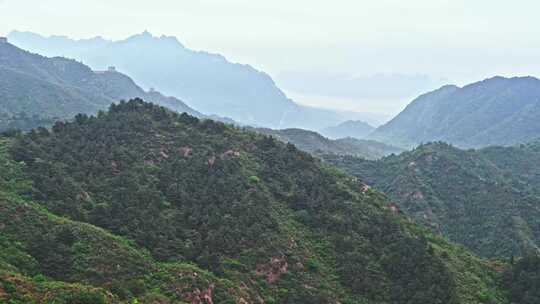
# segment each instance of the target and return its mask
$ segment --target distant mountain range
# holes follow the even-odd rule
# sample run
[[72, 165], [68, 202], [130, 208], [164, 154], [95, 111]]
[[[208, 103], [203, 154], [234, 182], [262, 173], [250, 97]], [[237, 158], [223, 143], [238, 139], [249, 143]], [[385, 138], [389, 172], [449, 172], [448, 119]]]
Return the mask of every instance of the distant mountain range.
[[433, 143], [420, 146], [412, 151], [387, 157], [377, 161], [370, 161], [347, 156], [325, 156], [327, 161], [358, 177], [368, 184], [387, 194], [408, 215], [454, 241], [464, 245], [480, 255], [489, 257], [521, 255], [540, 249], [540, 142], [534, 142], [526, 145], [511, 147], [493, 147], [477, 150], [462, 150], [444, 143]]
[[329, 138], [334, 139], [344, 138], [349, 137], [359, 139], [363, 139], [372, 132], [375, 128], [369, 124], [365, 122], [361, 121], [356, 121], [348, 120], [336, 126], [328, 127], [320, 131], [321, 134]]
[[315, 132], [301, 129], [284, 129], [280, 130], [266, 129], [259, 128], [255, 130], [264, 134], [270, 135], [284, 142], [293, 144], [299, 149], [317, 155], [333, 154], [338, 155], [350, 155], [367, 159], [377, 159], [394, 153], [397, 154], [405, 150], [372, 140], [363, 140], [349, 137], [333, 140], [325, 137]]
[[36, 116], [40, 119], [51, 118], [67, 119], [79, 113], [95, 114], [100, 110], [106, 110], [111, 103], [138, 97], [157, 103], [179, 112], [185, 112], [200, 117], [204, 115], [194, 110], [178, 99], [165, 96], [156, 91], [146, 92], [141, 88], [129, 77], [113, 70], [98, 72], [93, 71], [88, 67], [74, 60], [59, 57], [49, 58], [28, 52], [8, 43], [0, 43], [0, 124], [4, 123], [14, 117], [18, 117], [22, 114], [27, 117]]
[[[94, 114], [101, 110], [105, 110], [112, 103], [137, 97], [162, 105], [179, 112], [186, 112], [197, 117], [224, 121], [230, 123], [236, 123], [232, 120], [216, 116], [208, 116], [192, 109], [181, 101], [173, 97], [167, 97], [154, 90], [145, 91], [127, 76], [112, 69], [101, 71], [93, 71], [88, 67], [74, 60], [58, 57], [50, 58], [28, 52], [8, 43], [1, 43], [0, 48], [0, 104], [0, 130], [15, 129], [27, 130], [41, 126], [50, 126], [58, 119], [67, 119], [79, 113]], [[373, 159], [402, 151], [399, 149], [372, 141], [361, 141], [351, 138], [332, 141], [312, 131], [297, 129], [277, 131], [266, 129], [265, 133], [271, 133], [279, 138], [297, 145], [303, 150], [313, 153], [329, 153], [353, 155]], [[344, 126], [362, 124], [361, 122], [350, 122]]]
[[46, 38], [36, 34], [25, 32], [12, 32], [9, 36], [10, 41], [23, 48], [49, 56], [63, 56], [80, 60], [94, 69], [105, 69], [109, 66], [115, 66], [118, 70], [126, 73], [146, 89], [155, 88], [169, 95], [180, 98], [195, 109], [203, 113], [229, 117], [240, 123], [255, 126], [275, 128], [300, 128], [316, 130], [335, 125], [346, 120], [345, 116], [335, 111], [302, 106], [289, 99], [275, 84], [270, 76], [248, 65], [231, 63], [221, 55], [188, 49], [173, 37], [154, 37], [148, 31], [120, 41], [110, 41], [99, 37], [85, 40], [73, 40], [59, 35]]
[[371, 134], [368, 138], [406, 147], [411, 147], [424, 142], [437, 141], [445, 141], [460, 147], [482, 147], [492, 145], [510, 145], [527, 142], [540, 136], [540, 80], [532, 77], [519, 77], [511, 78], [495, 77], [468, 85], [462, 88], [455, 86], [446, 86], [432, 92], [422, 95], [409, 104], [403, 112], [386, 124], [380, 127]]

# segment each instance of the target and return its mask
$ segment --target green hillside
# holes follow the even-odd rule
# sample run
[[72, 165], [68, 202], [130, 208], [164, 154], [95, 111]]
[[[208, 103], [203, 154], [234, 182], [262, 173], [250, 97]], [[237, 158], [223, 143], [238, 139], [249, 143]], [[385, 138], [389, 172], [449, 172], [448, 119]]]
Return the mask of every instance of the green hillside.
[[209, 291], [225, 303], [233, 303], [244, 300], [249, 302], [253, 301], [249, 292], [243, 291], [229, 281], [221, 279], [206, 271], [192, 264], [182, 263], [157, 263], [144, 248], [138, 247], [131, 241], [114, 235], [101, 228], [52, 214], [41, 205], [30, 201], [26, 196], [32, 192], [32, 185], [23, 172], [24, 165], [8, 158], [7, 149], [13, 141], [4, 139], [0, 143], [0, 229], [2, 233], [0, 237], [0, 302], [15, 303], [79, 303], [84, 304], [107, 303], [122, 303], [137, 298], [143, 303], [177, 303]]
[[433, 143], [420, 146], [412, 151], [384, 158], [378, 161], [368, 161], [351, 157], [327, 156], [327, 161], [358, 177], [367, 183], [389, 195], [391, 199], [399, 205], [402, 211], [453, 241], [464, 245], [482, 256], [493, 257], [522, 255], [532, 250], [537, 250], [540, 243], [540, 197], [538, 192], [540, 151], [537, 144], [524, 145], [519, 147], [495, 147], [478, 150], [469, 150], [465, 151], [443, 143]]
[[291, 145], [281, 143], [269, 137], [236, 129], [229, 125], [178, 114], [138, 100], [111, 106], [110, 110], [95, 117], [80, 115], [71, 123], [56, 123], [52, 130], [38, 129], [24, 135], [14, 134], [2, 141], [0, 219], [3, 243], [12, 253], [0, 255], [1, 279], [0, 299], [13, 303], [39, 302], [46, 296], [62, 299], [66, 292], [82, 299], [70, 303], [106, 303], [139, 301], [145, 303], [374, 303], [506, 303], [500, 284], [500, 266], [483, 260], [416, 225], [393, 209], [386, 197], [377, 191], [367, 190], [356, 179], [341, 173]]

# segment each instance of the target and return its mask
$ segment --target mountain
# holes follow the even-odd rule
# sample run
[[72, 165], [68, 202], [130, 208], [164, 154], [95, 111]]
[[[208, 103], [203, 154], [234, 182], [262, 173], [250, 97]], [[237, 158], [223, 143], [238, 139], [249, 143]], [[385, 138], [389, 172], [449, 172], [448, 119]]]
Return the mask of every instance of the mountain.
[[334, 139], [344, 138], [349, 137], [358, 139], [362, 139], [366, 137], [372, 132], [375, 128], [367, 123], [362, 121], [353, 121], [349, 120], [342, 123], [336, 126], [328, 127], [320, 131], [321, 134], [329, 138]]
[[[13, 116], [18, 121], [29, 121], [30, 128], [39, 124], [39, 121], [47, 121], [51, 118], [59, 118], [64, 119], [80, 113], [94, 114], [107, 108], [112, 102], [138, 97], [145, 98], [179, 112], [186, 112], [201, 117], [202, 114], [192, 109], [176, 98], [166, 97], [155, 91], [146, 92], [138, 86], [127, 76], [113, 70], [101, 72], [95, 72], [88, 67], [74, 60], [59, 57], [49, 58], [28, 52], [8, 43], [0, 43], [0, 127], [6, 128], [13, 124]], [[32, 123], [28, 117], [37, 116], [34, 120], [38, 123]]]
[[302, 106], [293, 102], [278, 88], [270, 76], [248, 65], [232, 63], [228, 61], [221, 55], [187, 49], [174, 37], [154, 37], [148, 31], [120, 41], [110, 41], [99, 37], [85, 40], [74, 40], [60, 36], [46, 38], [36, 34], [23, 32], [12, 32], [8, 39], [22, 48], [50, 56], [63, 56], [83, 61], [94, 69], [102, 70], [114, 65], [119, 71], [124, 71], [145, 88], [155, 88], [168, 95], [178, 97], [203, 113], [228, 117], [240, 123], [255, 126], [274, 128], [288, 128], [292, 127], [317, 130], [329, 126], [335, 125], [345, 120], [342, 115], [334, 111]]
[[532, 77], [519, 77], [511, 78], [496, 77], [468, 85], [462, 88], [454, 86], [447, 86], [419, 97], [410, 104], [396, 117], [373, 132], [368, 138], [406, 147], [412, 147], [423, 142], [438, 141], [445, 141], [460, 147], [483, 147], [491, 145], [510, 145], [527, 142], [537, 138], [540, 133], [540, 102], [540, 80]]
[[342, 138], [334, 140], [325, 137], [316, 132], [300, 129], [290, 129], [276, 130], [259, 128], [254, 130], [261, 133], [272, 136], [281, 141], [293, 144], [300, 150], [317, 155], [333, 154], [340, 155], [350, 155], [368, 159], [377, 159], [390, 154], [404, 152], [402, 149], [378, 142], [370, 140], [362, 140], [354, 138]]
[[444, 143], [423, 144], [412, 151], [372, 161], [344, 156], [326, 156], [326, 160], [352, 174], [379, 190], [384, 192], [408, 215], [451, 240], [464, 245], [479, 255], [490, 257], [523, 255], [530, 251], [537, 251], [540, 245], [540, 193], [539, 189], [540, 185], [540, 144], [534, 143], [517, 147], [494, 147], [478, 150], [462, 150]]
[[[262, 135], [210, 120], [202, 120], [137, 100], [112, 105], [109, 111], [96, 116], [79, 115], [71, 122], [57, 122], [51, 130], [42, 128], [0, 140], [0, 242], [0, 298], [8, 302], [101, 303], [367, 303], [464, 303], [506, 303], [504, 290], [497, 283], [505, 266], [482, 260], [413, 223], [394, 208], [382, 193], [367, 189], [356, 179], [340, 172], [292, 146]], [[529, 272], [529, 268], [516, 270], [516, 275]]]

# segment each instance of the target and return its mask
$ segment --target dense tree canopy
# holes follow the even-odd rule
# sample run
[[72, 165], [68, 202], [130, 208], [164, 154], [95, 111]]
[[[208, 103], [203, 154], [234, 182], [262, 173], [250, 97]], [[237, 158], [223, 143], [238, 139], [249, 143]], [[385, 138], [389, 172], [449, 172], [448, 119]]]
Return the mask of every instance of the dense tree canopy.
[[[175, 113], [139, 100], [112, 105], [108, 112], [101, 112], [96, 116], [79, 115], [70, 123], [57, 122], [50, 130], [42, 128], [23, 134], [14, 134], [2, 144], [10, 150], [4, 156], [4, 168], [21, 176], [2, 201], [0, 223], [5, 229], [8, 244], [32, 258], [32, 264], [6, 260], [7, 268], [25, 275], [44, 274], [48, 279], [63, 282], [79, 282], [107, 289], [118, 299], [147, 299], [158, 297], [163, 301], [188, 300], [197, 295], [211, 293], [214, 303], [252, 302], [279, 303], [482, 303], [488, 302], [503, 303], [503, 295], [496, 288], [496, 272], [489, 264], [419, 227], [395, 210], [383, 194], [365, 188], [361, 182], [334, 169], [289, 144], [284, 144], [270, 137], [237, 129], [229, 125]], [[31, 270], [15, 265], [35, 265]]]
[[439, 142], [422, 145], [409, 152], [387, 157], [377, 161], [370, 161], [353, 157], [329, 155], [325, 157], [327, 161], [356, 176], [381, 191], [385, 192], [408, 215], [455, 242], [463, 244], [478, 254], [487, 257], [502, 257], [519, 256], [537, 247], [540, 242], [540, 194], [539, 190], [540, 154], [537, 143], [515, 147], [494, 147], [477, 150], [462, 150], [447, 144]]

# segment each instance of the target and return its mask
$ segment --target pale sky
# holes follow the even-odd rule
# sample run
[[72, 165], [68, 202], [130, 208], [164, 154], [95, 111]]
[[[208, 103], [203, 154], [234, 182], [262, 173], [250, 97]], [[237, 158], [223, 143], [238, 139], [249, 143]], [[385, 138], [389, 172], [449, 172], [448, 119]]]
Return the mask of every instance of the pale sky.
[[[271, 74], [280, 86], [280, 75], [291, 72], [314, 73], [329, 75], [369, 76], [376, 74], [426, 75], [460, 85], [496, 75], [511, 76], [531, 75], [540, 77], [540, 1], [528, 0], [369, 0], [274, 0], [268, 1], [246, 0], [0, 0], [0, 35], [5, 35], [13, 30], [30, 31], [46, 35], [56, 34], [79, 38], [99, 36], [112, 39], [122, 39], [146, 29], [154, 34], [176, 36], [188, 48], [219, 53], [234, 62], [248, 63]], [[374, 105], [369, 106], [375, 111], [394, 112], [407, 102], [402, 100], [379, 109]], [[341, 108], [355, 108], [354, 100], [348, 105]], [[310, 94], [289, 92], [299, 97]], [[299, 100], [304, 103], [318, 103], [314, 101]], [[329, 99], [321, 98], [322, 105]]]

